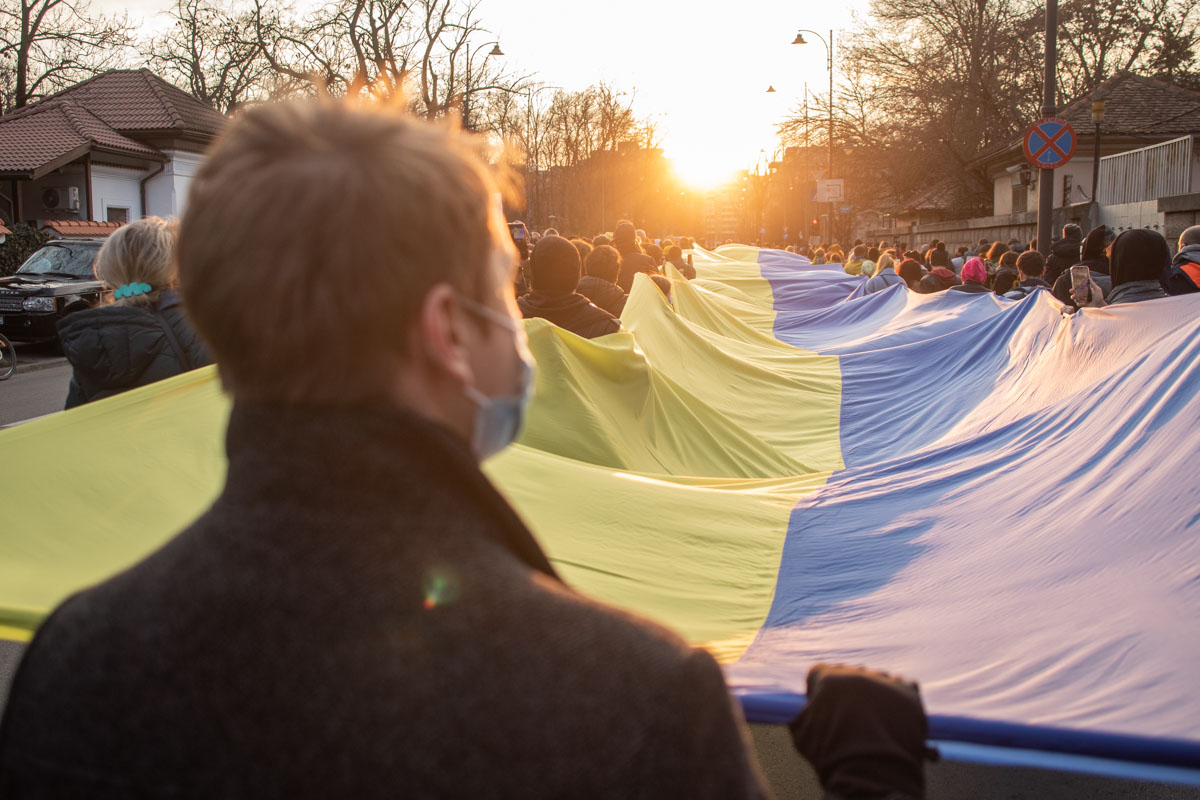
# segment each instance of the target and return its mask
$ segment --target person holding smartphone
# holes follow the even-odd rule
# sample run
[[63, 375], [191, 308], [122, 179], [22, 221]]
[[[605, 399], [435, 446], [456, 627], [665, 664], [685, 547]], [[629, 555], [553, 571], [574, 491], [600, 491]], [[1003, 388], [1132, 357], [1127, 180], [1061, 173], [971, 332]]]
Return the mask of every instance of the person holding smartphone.
[[1170, 250], [1165, 238], [1156, 231], [1144, 229], [1132, 229], [1120, 233], [1109, 248], [1109, 257], [1111, 268], [1112, 290], [1106, 298], [1099, 284], [1081, 270], [1076, 273], [1072, 267], [1072, 285], [1071, 296], [1080, 307], [1102, 307], [1164, 298], [1169, 296], [1162, 286], [1161, 279], [1170, 262]]

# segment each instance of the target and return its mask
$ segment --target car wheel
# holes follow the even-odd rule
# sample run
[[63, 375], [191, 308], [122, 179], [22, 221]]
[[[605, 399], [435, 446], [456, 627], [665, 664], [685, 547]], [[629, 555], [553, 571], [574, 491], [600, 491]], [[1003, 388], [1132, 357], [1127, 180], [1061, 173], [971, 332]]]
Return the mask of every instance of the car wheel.
[[15, 350], [11, 342], [4, 336], [0, 333], [0, 381], [6, 380], [15, 372], [16, 364], [16, 357]]

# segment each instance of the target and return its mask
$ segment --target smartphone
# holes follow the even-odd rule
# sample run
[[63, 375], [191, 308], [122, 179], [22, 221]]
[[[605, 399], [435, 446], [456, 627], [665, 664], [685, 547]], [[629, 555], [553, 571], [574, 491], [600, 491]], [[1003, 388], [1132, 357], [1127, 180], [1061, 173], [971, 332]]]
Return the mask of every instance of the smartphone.
[[1071, 267], [1070, 271], [1072, 288], [1077, 302], [1083, 304], [1090, 302], [1091, 298], [1090, 269], [1087, 265], [1082, 264], [1078, 264]]

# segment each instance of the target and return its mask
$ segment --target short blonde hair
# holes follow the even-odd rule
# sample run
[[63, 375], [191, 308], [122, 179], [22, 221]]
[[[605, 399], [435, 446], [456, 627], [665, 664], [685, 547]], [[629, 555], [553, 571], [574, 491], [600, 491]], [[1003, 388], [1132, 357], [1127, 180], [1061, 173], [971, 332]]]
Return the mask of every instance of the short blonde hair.
[[113, 300], [117, 304], [136, 306], [152, 306], [157, 302], [160, 292], [174, 285], [177, 277], [175, 251], [178, 229], [177, 223], [158, 217], [147, 217], [120, 227], [111, 234], [100, 249], [94, 268], [96, 277], [115, 290], [127, 284], [144, 283], [151, 287], [150, 292]]
[[408, 337], [428, 290], [443, 281], [477, 300], [490, 288], [489, 265], [494, 249], [491, 210], [497, 184], [481, 157], [479, 142], [447, 124], [426, 123], [395, 108], [326, 100], [261, 105], [243, 113], [229, 124], [193, 181], [180, 233], [179, 260], [182, 291], [191, 320], [216, 357], [224, 384], [238, 398], [287, 405], [349, 405], [387, 401], [394, 390], [394, 366], [403, 362]]

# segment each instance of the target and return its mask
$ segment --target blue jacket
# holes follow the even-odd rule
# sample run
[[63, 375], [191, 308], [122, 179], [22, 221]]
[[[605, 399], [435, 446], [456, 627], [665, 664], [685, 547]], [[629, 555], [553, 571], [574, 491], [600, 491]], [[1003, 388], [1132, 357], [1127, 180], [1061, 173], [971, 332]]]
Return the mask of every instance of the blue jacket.
[[889, 267], [869, 279], [864, 286], [864, 292], [870, 294], [882, 291], [891, 286], [903, 282], [899, 275], [895, 273], [894, 269]]

